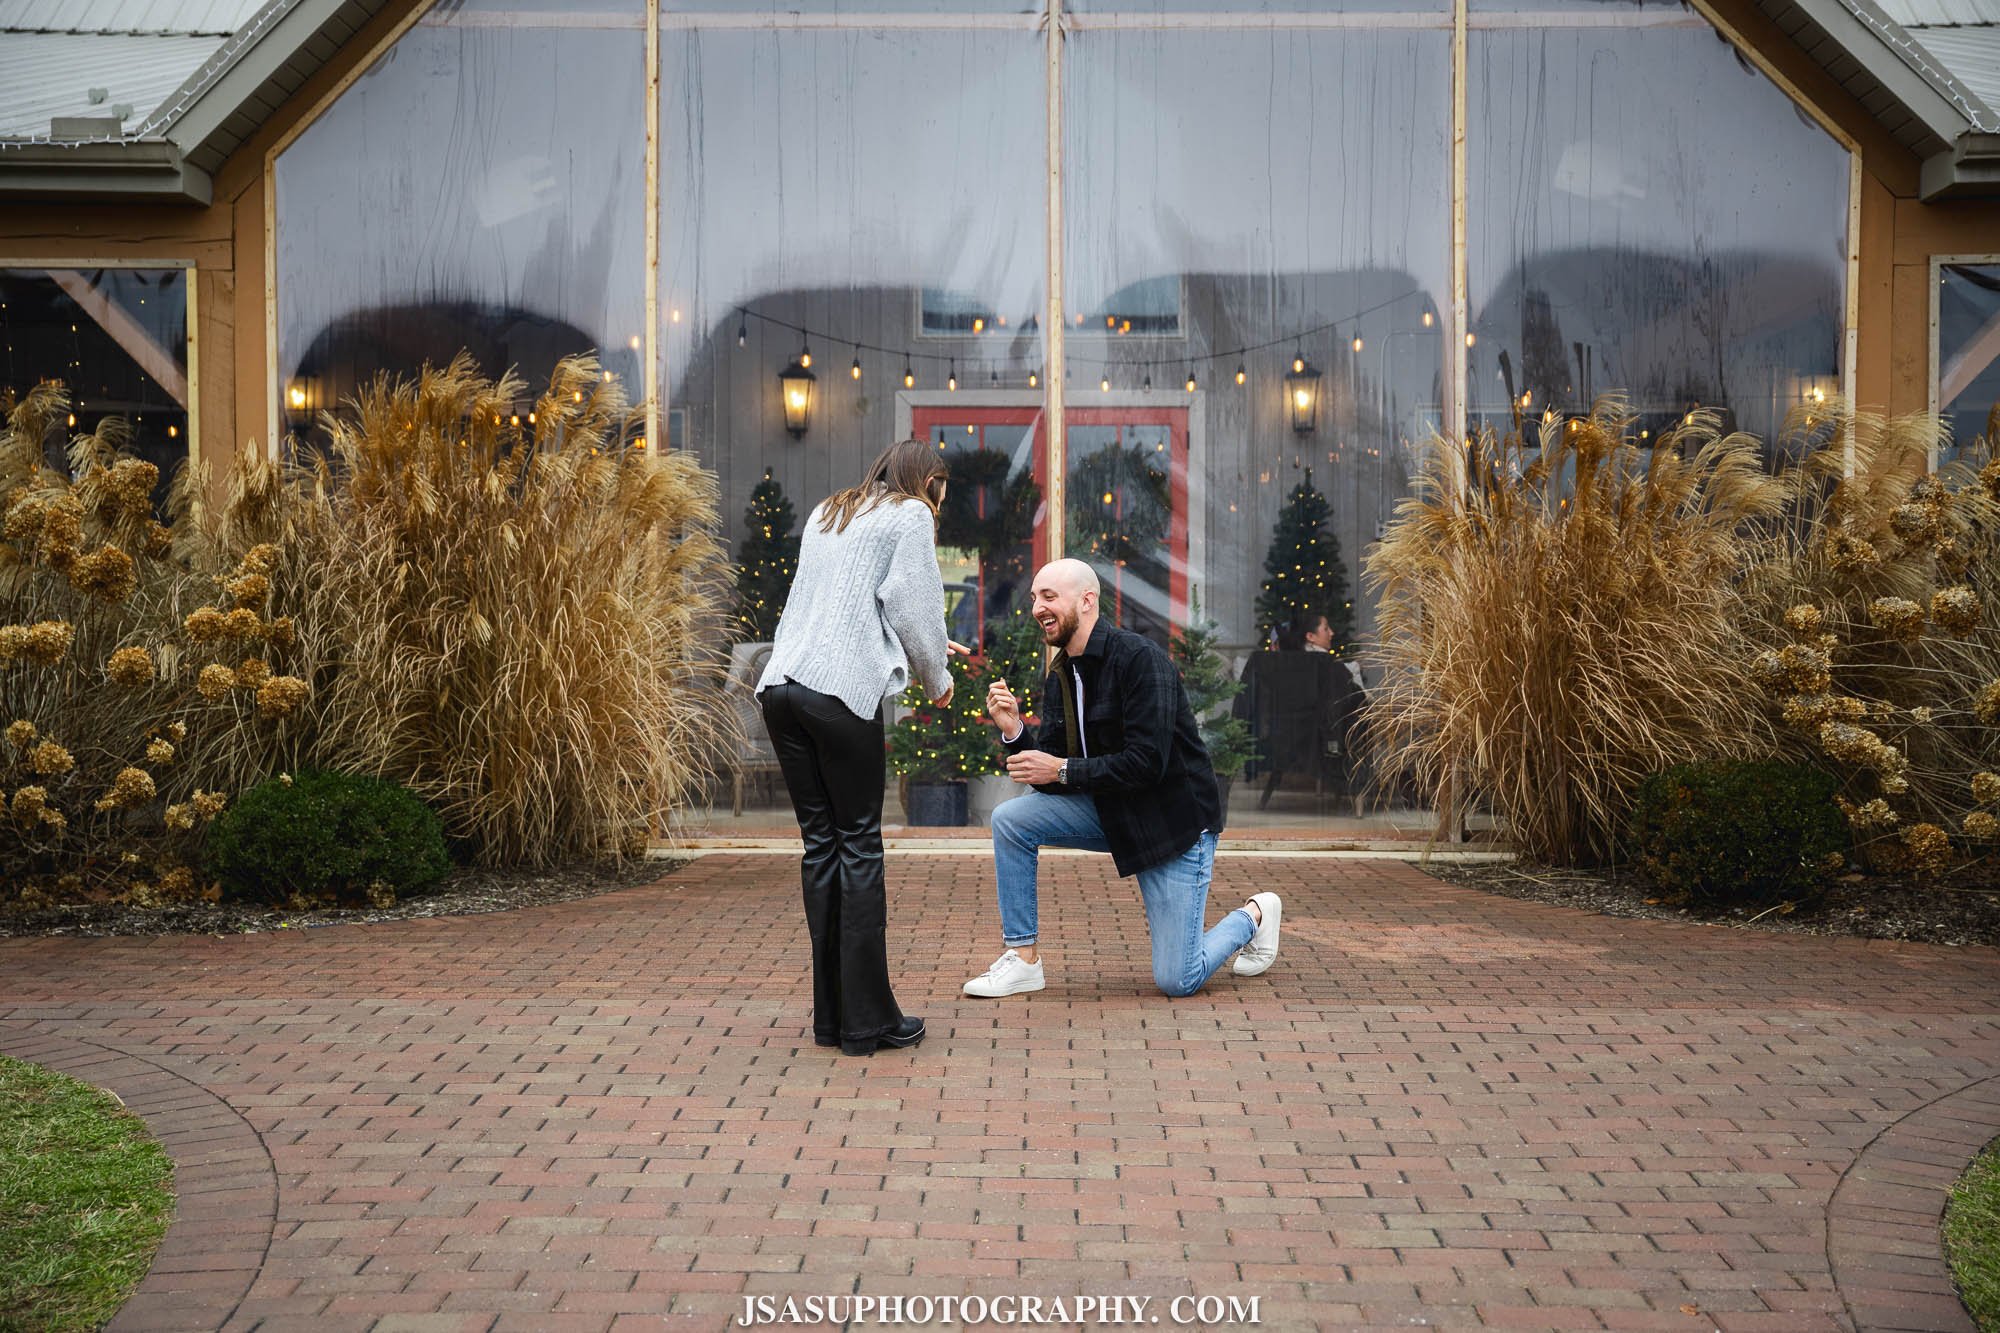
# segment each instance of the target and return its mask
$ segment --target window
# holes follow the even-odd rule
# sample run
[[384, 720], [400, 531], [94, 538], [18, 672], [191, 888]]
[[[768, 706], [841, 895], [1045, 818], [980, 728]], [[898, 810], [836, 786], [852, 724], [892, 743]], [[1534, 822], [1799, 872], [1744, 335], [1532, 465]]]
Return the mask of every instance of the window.
[[1938, 264], [1936, 375], [1936, 407], [1952, 438], [1952, 455], [1976, 448], [1989, 454], [2000, 449], [2000, 256], [1988, 262], [1945, 262]]
[[[157, 465], [162, 476], [155, 504], [162, 504], [170, 476], [190, 456], [191, 430], [188, 367], [188, 295], [193, 273], [182, 267], [0, 268], [0, 410], [10, 410], [32, 387], [45, 382], [61, 383], [69, 395], [73, 428], [80, 433], [93, 431], [107, 418], [121, 418], [130, 434], [130, 453]], [[50, 439], [47, 452], [50, 467], [67, 470], [66, 440]]]

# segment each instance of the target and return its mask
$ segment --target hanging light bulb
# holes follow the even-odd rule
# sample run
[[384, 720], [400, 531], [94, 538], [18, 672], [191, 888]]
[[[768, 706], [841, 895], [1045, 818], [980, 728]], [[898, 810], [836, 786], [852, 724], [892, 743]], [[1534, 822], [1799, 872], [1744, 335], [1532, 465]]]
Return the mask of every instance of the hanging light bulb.
[[740, 316], [737, 334], [737, 340], [739, 348], [747, 346], [747, 318]]
[[997, 369], [990, 372], [990, 386], [994, 389], [998, 389], [999, 385]]
[[851, 363], [850, 372], [850, 377], [858, 382], [862, 376], [862, 368], [857, 354]]
[[1468, 330], [1465, 336], [1465, 344], [1468, 348], [1473, 347], [1476, 343], [1476, 334]]
[[1031, 369], [1028, 374], [1027, 383], [1031, 389], [1039, 387], [1040, 379], [1039, 372], [1035, 369]]
[[955, 360], [951, 362], [948, 375], [947, 386], [948, 390], [952, 391], [956, 391], [958, 384], [955, 372]]
[[1191, 367], [1188, 371], [1185, 384], [1185, 388], [1187, 392], [1192, 393], [1196, 391], [1197, 384], [1195, 374]]
[[1429, 328], [1433, 326], [1434, 320], [1433, 312], [1426, 308], [1422, 313], [1421, 320], [1423, 328]]
[[1150, 392], [1152, 388], [1152, 382], [1149, 374], [1144, 377], [1142, 385], [1143, 391]]
[[906, 363], [903, 375], [903, 381], [905, 388], [913, 388], [915, 381], [913, 370], [910, 363], [906, 357]]
[[1295, 356], [1292, 366], [1292, 371], [1295, 375], [1301, 373], [1305, 370], [1306, 363], [1301, 349], [1295, 352]]
[[1352, 350], [1357, 353], [1361, 352], [1365, 346], [1363, 337], [1359, 334], [1358, 327], [1351, 343]]
[[1235, 373], [1235, 383], [1240, 386], [1246, 383], [1246, 373], [1245, 366], [1240, 362]]
[[809, 344], [802, 336], [802, 349], [797, 363], [804, 368], [810, 368], [812, 361]]
[[1108, 392], [1110, 388], [1108, 373], [1101, 377], [1100, 384], [1100, 390]]

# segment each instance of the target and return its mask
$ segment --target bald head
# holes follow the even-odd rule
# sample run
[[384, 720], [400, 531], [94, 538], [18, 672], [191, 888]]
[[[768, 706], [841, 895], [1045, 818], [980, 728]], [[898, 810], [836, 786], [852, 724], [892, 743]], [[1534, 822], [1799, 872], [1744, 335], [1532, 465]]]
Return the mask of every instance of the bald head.
[[1032, 585], [1032, 610], [1047, 643], [1074, 654], [1081, 651], [1097, 621], [1100, 586], [1097, 574], [1091, 566], [1077, 559], [1067, 558], [1048, 563], [1037, 572]]
[[1052, 581], [1076, 596], [1086, 592], [1100, 594], [1100, 583], [1094, 568], [1082, 561], [1071, 557], [1050, 562], [1039, 570], [1034, 583], [1038, 588], [1045, 579]]

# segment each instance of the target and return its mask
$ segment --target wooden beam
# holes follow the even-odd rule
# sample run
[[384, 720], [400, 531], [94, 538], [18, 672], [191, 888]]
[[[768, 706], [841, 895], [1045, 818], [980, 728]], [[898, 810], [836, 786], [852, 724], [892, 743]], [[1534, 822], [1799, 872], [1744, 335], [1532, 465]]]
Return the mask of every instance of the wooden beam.
[[174, 356], [157, 342], [148, 330], [79, 271], [71, 269], [50, 269], [49, 275], [65, 293], [185, 410], [190, 402], [187, 377]]
[[1971, 383], [2000, 357], [2000, 312], [1996, 312], [1959, 351], [1941, 366], [1938, 395], [1940, 409], [1948, 408], [1955, 399], [1969, 387]]

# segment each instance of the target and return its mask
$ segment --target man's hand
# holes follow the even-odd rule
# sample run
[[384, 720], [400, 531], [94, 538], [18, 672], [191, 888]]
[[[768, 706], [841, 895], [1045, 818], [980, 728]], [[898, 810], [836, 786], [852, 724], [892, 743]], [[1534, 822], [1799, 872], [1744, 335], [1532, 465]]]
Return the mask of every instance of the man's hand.
[[934, 706], [940, 708], [948, 707], [951, 702], [955, 692], [955, 682], [948, 684], [943, 694], [932, 700]]
[[1056, 756], [1040, 751], [1025, 751], [1008, 757], [1007, 764], [1009, 776], [1018, 783], [1026, 785], [1042, 785], [1056, 782], [1063, 760]]
[[997, 678], [989, 687], [986, 699], [986, 713], [998, 728], [1003, 738], [1015, 735], [1023, 726], [1018, 700], [1009, 688], [1003, 678]]

